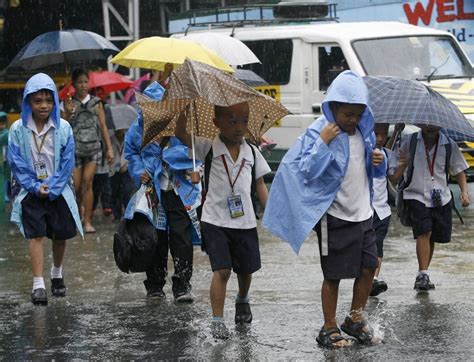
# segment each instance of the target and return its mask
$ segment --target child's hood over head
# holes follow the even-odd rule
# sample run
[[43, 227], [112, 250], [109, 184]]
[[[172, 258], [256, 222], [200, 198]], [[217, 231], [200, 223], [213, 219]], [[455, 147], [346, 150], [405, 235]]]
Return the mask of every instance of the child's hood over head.
[[54, 104], [50, 117], [52, 117], [55, 127], [58, 128], [60, 124], [60, 111], [58, 94], [56, 86], [54, 82], [51, 77], [46, 74], [42, 73], [38, 73], [30, 78], [27, 82], [25, 86], [23, 97], [22, 108], [21, 116], [23, 125], [26, 127], [29, 118], [32, 112], [32, 108], [28, 99], [28, 96], [41, 90], [48, 90], [52, 92], [53, 96]]
[[364, 81], [361, 76], [351, 71], [345, 71], [335, 78], [328, 89], [326, 96], [322, 104], [322, 108], [324, 115], [328, 121], [335, 122], [334, 116], [329, 104], [330, 102], [334, 102], [356, 104], [361, 104], [366, 106], [365, 110], [359, 123], [359, 128], [366, 130], [373, 130], [374, 118], [371, 110], [369, 106], [369, 100], [368, 91]]

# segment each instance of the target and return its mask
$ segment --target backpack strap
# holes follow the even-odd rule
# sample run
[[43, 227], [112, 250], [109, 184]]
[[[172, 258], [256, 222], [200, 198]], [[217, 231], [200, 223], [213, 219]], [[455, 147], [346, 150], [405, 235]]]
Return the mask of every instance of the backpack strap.
[[417, 142], [417, 140], [418, 132], [416, 132], [411, 135], [409, 146], [409, 155], [410, 157], [408, 161], [407, 177], [405, 181], [404, 179], [401, 180], [402, 188], [405, 189], [409, 186], [412, 180], [414, 169], [414, 161]]

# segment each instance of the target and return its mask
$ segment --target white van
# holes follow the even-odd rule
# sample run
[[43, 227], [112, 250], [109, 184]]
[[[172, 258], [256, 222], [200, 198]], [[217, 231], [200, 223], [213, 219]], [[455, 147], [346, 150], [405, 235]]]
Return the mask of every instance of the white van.
[[[434, 89], [443, 94], [457, 104], [463, 113], [474, 122], [474, 86], [472, 65], [456, 39], [448, 32], [395, 22], [357, 22], [349, 23], [326, 22], [296, 25], [258, 25], [231, 27], [221, 26], [204, 30], [218, 32], [231, 35], [247, 44], [262, 62], [261, 64], [251, 64], [243, 67], [254, 71], [270, 84], [257, 89], [277, 99], [293, 113], [282, 119], [280, 123], [268, 131], [267, 135], [278, 143], [272, 158], [281, 158], [282, 154], [293, 144], [295, 140], [321, 112], [321, 103], [324, 98], [327, 87], [338, 74], [345, 69], [350, 69], [362, 75], [390, 75], [427, 82]], [[474, 144], [465, 143], [465, 156], [474, 172]], [[187, 33], [198, 31], [190, 28]], [[175, 34], [176, 38], [185, 34]]]

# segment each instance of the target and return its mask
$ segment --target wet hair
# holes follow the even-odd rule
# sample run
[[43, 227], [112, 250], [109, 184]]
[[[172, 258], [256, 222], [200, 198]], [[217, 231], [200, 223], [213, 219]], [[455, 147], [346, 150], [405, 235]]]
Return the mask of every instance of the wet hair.
[[[214, 105], [214, 109], [215, 119], [218, 120], [227, 115], [231, 115], [232, 113], [230, 107], [234, 107], [232, 106], [222, 106]], [[243, 104], [248, 102], [244, 102], [240, 104]], [[234, 105], [235, 106], [239, 104]]]
[[359, 105], [364, 107], [365, 110], [366, 106], [365, 104], [355, 103], [349, 103], [334, 101], [330, 101], [329, 103], [329, 107], [330, 109], [333, 113], [340, 108], [345, 105], [349, 105], [347, 104], [354, 105]]
[[83, 69], [81, 68], [77, 68], [72, 71], [71, 79], [73, 84], [76, 83], [77, 79], [81, 76], [84, 75], [87, 77], [88, 77], [88, 73]]
[[52, 91], [48, 89], [41, 89], [37, 91], [32, 93], [28, 94], [28, 100], [30, 100], [33, 95], [38, 94], [45, 94], [50, 95], [53, 99], [54, 101], [54, 96], [53, 91]]
[[374, 126], [374, 133], [377, 129], [380, 132], [388, 132], [389, 128], [389, 124], [387, 123], [375, 123]]

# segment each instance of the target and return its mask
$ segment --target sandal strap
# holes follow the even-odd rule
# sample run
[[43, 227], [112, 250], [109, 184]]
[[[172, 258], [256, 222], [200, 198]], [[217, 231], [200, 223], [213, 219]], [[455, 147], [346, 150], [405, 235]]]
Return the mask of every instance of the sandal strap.
[[329, 336], [332, 334], [339, 333], [337, 334], [341, 335], [341, 331], [337, 326], [335, 327], [331, 327], [326, 329], [323, 327], [320, 331], [319, 333], [321, 337], [324, 337]]

